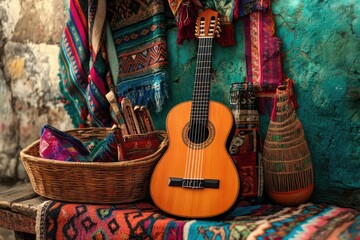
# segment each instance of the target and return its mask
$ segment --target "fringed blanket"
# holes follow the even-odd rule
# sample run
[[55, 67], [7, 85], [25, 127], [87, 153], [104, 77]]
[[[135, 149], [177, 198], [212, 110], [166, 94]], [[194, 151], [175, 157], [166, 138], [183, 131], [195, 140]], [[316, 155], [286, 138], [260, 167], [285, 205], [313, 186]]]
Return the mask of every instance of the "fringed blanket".
[[110, 106], [105, 96], [110, 89], [116, 91], [120, 97], [127, 97], [131, 99], [133, 104], [144, 105], [154, 105], [157, 111], [161, 110], [164, 99], [167, 95], [166, 74], [167, 59], [164, 9], [162, 0], [147, 1], [143, 0], [92, 0], [86, 1], [70, 0], [66, 24], [61, 38], [59, 59], [60, 65], [60, 88], [64, 105], [72, 120], [75, 127], [94, 126], [112, 126], [112, 121], [110, 110]]
[[325, 239], [360, 239], [360, 213], [352, 209], [319, 204], [304, 204], [297, 207], [284, 207], [273, 205], [250, 205], [246, 203], [242, 203], [230, 214], [222, 218], [207, 220], [189, 220], [172, 218], [162, 213], [151, 204], [144, 202], [116, 205], [96, 205], [74, 204], [51, 201], [46, 201], [38, 211], [37, 222], [37, 239], [175, 239], [187, 239], [191, 240], [202, 239], [314, 239], [318, 240]]

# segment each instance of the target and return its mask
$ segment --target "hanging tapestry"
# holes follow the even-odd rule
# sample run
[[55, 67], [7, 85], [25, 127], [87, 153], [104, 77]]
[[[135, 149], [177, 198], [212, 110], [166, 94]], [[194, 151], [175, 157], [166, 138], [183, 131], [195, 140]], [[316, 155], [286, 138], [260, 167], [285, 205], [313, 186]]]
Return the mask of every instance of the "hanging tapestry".
[[154, 1], [96, 0], [86, 1], [70, 0], [68, 19], [61, 38], [59, 59], [60, 67], [60, 89], [65, 108], [70, 116], [75, 127], [98, 126], [112, 126], [112, 121], [110, 111], [110, 106], [105, 96], [111, 89], [115, 89], [119, 96], [131, 98], [133, 104], [146, 105], [154, 105], [156, 111], [160, 111], [167, 94], [166, 75], [167, 58], [165, 34], [165, 22], [163, 5], [162, 1]]
[[265, 10], [267, 9], [269, 4], [269, 0], [240, 0], [238, 4], [238, 8], [237, 11], [239, 11], [235, 14], [239, 14], [241, 16], [245, 16], [252, 13], [252, 12]]
[[247, 70], [247, 81], [253, 83], [257, 91], [257, 96], [273, 96], [277, 87], [281, 84], [283, 76], [281, 61], [281, 42], [279, 38], [275, 36], [275, 24], [270, 6], [265, 10], [253, 12], [243, 18], [245, 37], [245, 50]]
[[130, 1], [120, 0], [112, 0], [108, 2], [108, 18], [117, 57], [117, 59], [110, 60], [118, 60], [119, 70], [116, 83], [116, 90], [119, 96], [129, 98], [134, 104], [147, 106], [152, 103], [158, 113], [161, 109], [167, 94], [166, 74], [167, 60], [166, 29], [166, 21], [164, 11], [163, 1], [159, 0], [150, 1], [142, 0], [134, 0]]
[[222, 1], [214, 0], [203, 1], [195, 0], [168, 0], [170, 8], [175, 17], [178, 28], [177, 44], [182, 44], [184, 40], [191, 39], [195, 39], [195, 29], [198, 12], [208, 8], [212, 9], [218, 12], [221, 29], [219, 36], [214, 39], [222, 46], [231, 46], [236, 44], [233, 24], [234, 18], [234, 11], [236, 8], [237, 1], [233, 0], [220, 0]]
[[232, 0], [220, 0], [222, 1], [214, 0], [208, 0], [203, 4], [205, 8], [209, 8], [217, 11], [219, 15], [219, 21], [220, 19], [221, 28], [220, 26], [221, 32], [220, 31], [219, 36], [214, 39], [222, 46], [232, 46], [236, 44], [234, 29], [233, 23], [234, 19], [234, 11], [236, 3], [236, 1]]

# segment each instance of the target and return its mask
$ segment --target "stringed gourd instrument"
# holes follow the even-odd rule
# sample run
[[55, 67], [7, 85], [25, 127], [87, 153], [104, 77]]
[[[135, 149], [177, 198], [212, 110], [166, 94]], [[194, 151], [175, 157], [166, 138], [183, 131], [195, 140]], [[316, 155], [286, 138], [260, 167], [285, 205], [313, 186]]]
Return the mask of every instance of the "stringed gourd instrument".
[[167, 116], [166, 127], [169, 139], [169, 147], [156, 166], [152, 174], [150, 184], [150, 195], [156, 206], [167, 213], [176, 216], [192, 218], [205, 218], [214, 217], [225, 213], [231, 209], [237, 201], [240, 190], [240, 181], [236, 167], [227, 151], [226, 143], [233, 126], [233, 116], [230, 110], [223, 104], [210, 100], [210, 84], [211, 78], [210, 74], [213, 39], [217, 33], [218, 23], [218, 13], [209, 9], [199, 14], [196, 34], [199, 39], [194, 88], [192, 101], [183, 102], [171, 109]]

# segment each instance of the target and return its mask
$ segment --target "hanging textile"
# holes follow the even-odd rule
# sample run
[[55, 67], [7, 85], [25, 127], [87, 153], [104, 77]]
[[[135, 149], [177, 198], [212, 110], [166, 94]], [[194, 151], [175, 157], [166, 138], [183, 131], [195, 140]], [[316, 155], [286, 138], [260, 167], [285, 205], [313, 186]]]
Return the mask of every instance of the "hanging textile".
[[241, 16], [245, 16], [252, 13], [253, 12], [265, 10], [269, 7], [269, 0], [239, 0], [238, 3], [238, 8], [236, 13], [234, 14], [238, 14]]
[[172, 12], [175, 17], [178, 29], [177, 44], [183, 44], [184, 40], [191, 39], [195, 39], [195, 31], [196, 21], [198, 14], [198, 12], [202, 7], [201, 3], [197, 0], [168, 0], [170, 8]]
[[131, 99], [134, 105], [154, 105], [156, 111], [160, 111], [164, 100], [167, 96], [166, 74], [167, 58], [165, 35], [165, 22], [163, 5], [162, 1], [155, 1], [149, 2], [138, 0], [131, 1], [119, 0], [94, 0], [88, 1], [70, 0], [69, 15], [61, 38], [59, 59], [60, 67], [60, 89], [65, 108], [70, 116], [75, 127], [98, 126], [112, 126], [112, 121], [110, 111], [110, 106], [105, 96], [110, 89], [114, 89], [120, 97], [127, 97]]
[[233, 20], [234, 22], [234, 10], [236, 6], [236, 1], [232, 0], [220, 0], [222, 1], [214, 0], [209, 0], [204, 3], [204, 7], [206, 8], [210, 8], [216, 10], [218, 13], [220, 18], [221, 28], [220, 36], [214, 39], [222, 46], [232, 46], [236, 44], [234, 29]]
[[243, 83], [236, 82], [232, 84], [230, 91], [230, 108], [234, 116], [235, 128], [235, 132], [229, 148], [229, 152], [237, 167], [242, 185], [241, 198], [249, 201], [256, 202], [261, 202], [263, 197], [263, 172], [261, 151], [262, 149], [262, 141], [260, 137], [260, 125], [255, 92], [251, 82]]
[[277, 88], [282, 82], [283, 75], [281, 61], [281, 54], [280, 50], [281, 46], [281, 42], [279, 38], [275, 36], [275, 24], [270, 6], [270, 2], [267, 4], [263, 1], [263, 7], [269, 7], [265, 10], [260, 7], [261, 11], [256, 11], [249, 14], [243, 18], [245, 38], [245, 48], [247, 71], [247, 81], [253, 83], [259, 97], [273, 96]]
[[167, 94], [166, 71], [167, 64], [166, 21], [164, 11], [163, 1], [159, 0], [150, 1], [142, 0], [134, 0], [130, 1], [120, 0], [112, 0], [108, 2], [108, 16], [117, 58], [119, 70], [116, 83], [116, 90], [119, 96], [129, 98], [133, 104], [148, 106], [149, 104], [155, 106], [155, 111], [160, 112]]
[[220, 36], [214, 39], [221, 45], [226, 47], [231, 46], [236, 44], [233, 23], [234, 19], [234, 12], [236, 8], [237, 2], [236, 0], [210, 0], [206, 1], [192, 0], [168, 0], [170, 8], [175, 17], [178, 28], [177, 44], [182, 44], [186, 40], [191, 39], [195, 39], [195, 29], [198, 12], [208, 8], [212, 9], [218, 12], [220, 19], [221, 31]]

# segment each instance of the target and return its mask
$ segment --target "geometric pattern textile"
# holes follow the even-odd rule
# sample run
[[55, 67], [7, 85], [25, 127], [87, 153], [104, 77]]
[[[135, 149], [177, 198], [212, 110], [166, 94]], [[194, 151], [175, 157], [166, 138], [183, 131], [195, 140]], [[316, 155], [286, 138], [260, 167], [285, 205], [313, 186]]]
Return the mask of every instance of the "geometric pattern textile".
[[110, 105], [105, 96], [110, 90], [116, 91], [120, 101], [122, 97], [129, 97], [133, 105], [154, 105], [156, 111], [160, 111], [167, 95], [167, 86], [166, 82], [167, 74], [166, 22], [162, 0], [134, 0], [130, 1], [122, 0], [70, 0], [66, 23], [60, 42], [60, 52], [59, 56], [60, 70], [60, 80], [59, 85], [64, 106], [70, 116], [75, 127], [100, 126], [111, 126], [113, 122], [110, 112]]
[[109, 133], [104, 139], [100, 140], [96, 139], [95, 137], [87, 142], [82, 142], [77, 138], [64, 131], [61, 131], [47, 124], [42, 127], [41, 134], [39, 145], [39, 156], [42, 158], [51, 159], [60, 161], [79, 162], [113, 162], [118, 160], [117, 151], [117, 144], [115, 138], [114, 133]]
[[247, 81], [253, 83], [258, 95], [265, 97], [268, 96], [273, 96], [277, 88], [282, 82], [283, 76], [281, 60], [282, 55], [281, 51], [281, 41], [275, 34], [275, 22], [272, 14], [271, 7], [265, 11], [259, 11], [251, 13], [243, 18], [245, 39], [245, 52], [247, 71]]
[[85, 162], [89, 161], [88, 158], [89, 152], [80, 140], [76, 138], [65, 132], [59, 130], [47, 124], [42, 127], [40, 140], [39, 145], [39, 153], [40, 157], [50, 159], [54, 159], [62, 161], [81, 162]]
[[160, 111], [167, 94], [166, 72], [167, 66], [166, 22], [163, 0], [155, 0], [151, 1], [143, 0], [134, 0], [130, 1], [120, 0], [112, 0], [108, 1], [107, 14], [107, 18], [110, 24], [115, 51], [117, 59], [110, 59], [110, 63], [117, 61], [119, 66], [118, 76], [115, 77], [116, 81], [116, 91], [120, 97], [127, 97], [131, 100], [133, 104], [155, 106], [155, 111]]
[[130, 204], [108, 205], [96, 205], [67, 203], [52, 201], [47, 201], [39, 207], [36, 225], [38, 239], [164, 239], [176, 240], [185, 239], [191, 240], [206, 239], [321, 239], [360, 239], [360, 213], [353, 209], [321, 204], [306, 203], [295, 207], [285, 207], [267, 204], [253, 205], [247, 202], [242, 202], [228, 215], [211, 219], [196, 220], [192, 219], [177, 219], [165, 214], [148, 202], [138, 202]]

